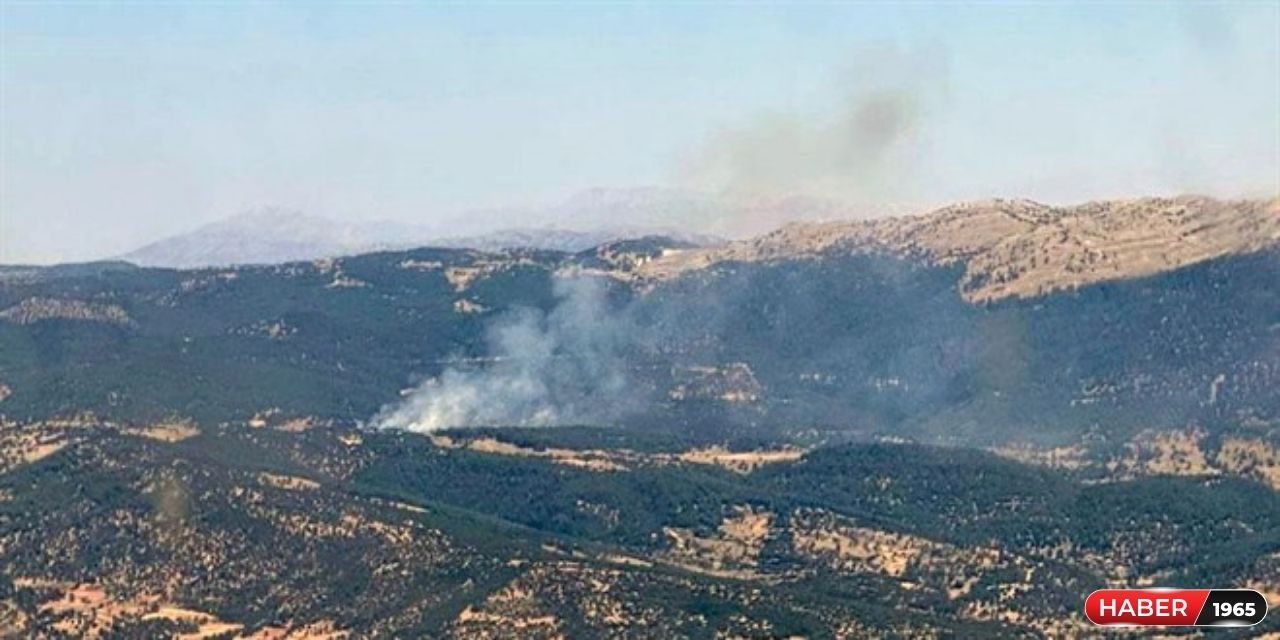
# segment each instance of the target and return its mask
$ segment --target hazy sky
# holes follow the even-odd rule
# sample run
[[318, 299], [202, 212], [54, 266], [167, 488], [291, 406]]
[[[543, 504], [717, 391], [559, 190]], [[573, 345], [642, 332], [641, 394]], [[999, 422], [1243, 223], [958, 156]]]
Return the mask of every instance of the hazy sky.
[[[1228, 4], [862, 3], [842, 5], [672, 4], [417, 5], [367, 2], [268, 5], [231, 2], [152, 4], [0, 3], [0, 262], [42, 262], [102, 257], [245, 210], [274, 205], [352, 219], [442, 220], [474, 207], [557, 201], [585, 188], [669, 185], [750, 195], [817, 193], [868, 205], [926, 203], [993, 196], [1025, 196], [1054, 202], [1181, 191], [1258, 196], [1280, 192], [1280, 2]], [[525, 221], [493, 219], [489, 226], [515, 226]]]

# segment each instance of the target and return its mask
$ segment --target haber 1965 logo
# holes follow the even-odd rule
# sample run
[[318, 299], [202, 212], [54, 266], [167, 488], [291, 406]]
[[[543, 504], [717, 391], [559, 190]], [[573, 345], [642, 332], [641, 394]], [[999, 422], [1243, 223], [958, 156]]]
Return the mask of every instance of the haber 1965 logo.
[[1119, 626], [1250, 626], [1259, 623], [1267, 613], [1268, 603], [1261, 593], [1248, 589], [1104, 589], [1093, 592], [1085, 601], [1085, 614], [1096, 625]]

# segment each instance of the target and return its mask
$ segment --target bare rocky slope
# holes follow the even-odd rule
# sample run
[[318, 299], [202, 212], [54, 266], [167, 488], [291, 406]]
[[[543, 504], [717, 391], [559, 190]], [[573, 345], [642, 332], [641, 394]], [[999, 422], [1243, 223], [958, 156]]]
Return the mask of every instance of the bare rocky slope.
[[1280, 199], [1223, 201], [1198, 195], [1172, 198], [1146, 198], [1088, 203], [1060, 208], [1027, 200], [991, 200], [953, 205], [922, 215], [874, 220], [792, 224], [766, 235], [725, 246], [672, 251], [643, 265], [640, 274], [661, 279], [720, 262], [778, 261], [850, 252], [884, 252], [920, 255], [941, 266], [963, 261], [966, 270], [960, 285], [967, 300], [986, 301], [1009, 297], [1028, 297], [1102, 281], [1137, 277], [1174, 269], [1225, 255], [1251, 252], [1280, 242]]

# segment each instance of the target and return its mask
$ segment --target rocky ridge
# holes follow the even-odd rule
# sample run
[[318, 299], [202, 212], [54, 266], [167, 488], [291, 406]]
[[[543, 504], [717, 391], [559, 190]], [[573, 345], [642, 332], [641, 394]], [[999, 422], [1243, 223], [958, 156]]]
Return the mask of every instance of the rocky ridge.
[[1200, 195], [1093, 202], [1060, 208], [1027, 200], [989, 200], [953, 205], [922, 215], [870, 220], [791, 224], [763, 236], [718, 247], [670, 250], [639, 267], [638, 276], [665, 280], [693, 270], [727, 262], [769, 262], [816, 257], [836, 253], [890, 253], [923, 257], [936, 264], [965, 263], [965, 274], [960, 284], [964, 298], [975, 303], [1014, 297], [1025, 298], [1108, 280], [1138, 277], [1187, 266], [1226, 255], [1248, 253], [1280, 243], [1280, 200], [1218, 200]]

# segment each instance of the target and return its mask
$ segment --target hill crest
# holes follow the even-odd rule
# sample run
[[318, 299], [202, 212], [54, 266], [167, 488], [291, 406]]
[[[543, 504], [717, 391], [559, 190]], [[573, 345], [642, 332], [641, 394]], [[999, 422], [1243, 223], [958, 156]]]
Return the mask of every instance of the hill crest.
[[1280, 243], [1280, 200], [1218, 200], [1204, 195], [1103, 201], [1058, 207], [1027, 200], [986, 200], [952, 205], [921, 215], [868, 220], [789, 224], [769, 234], [721, 246], [671, 251], [641, 266], [638, 275], [660, 280], [723, 262], [755, 262], [810, 258], [837, 253], [890, 253], [920, 256], [938, 265], [965, 261], [965, 273], [960, 285], [964, 298], [975, 303], [1014, 297], [1026, 298], [1103, 281], [1151, 275], [1227, 255], [1248, 253]]

